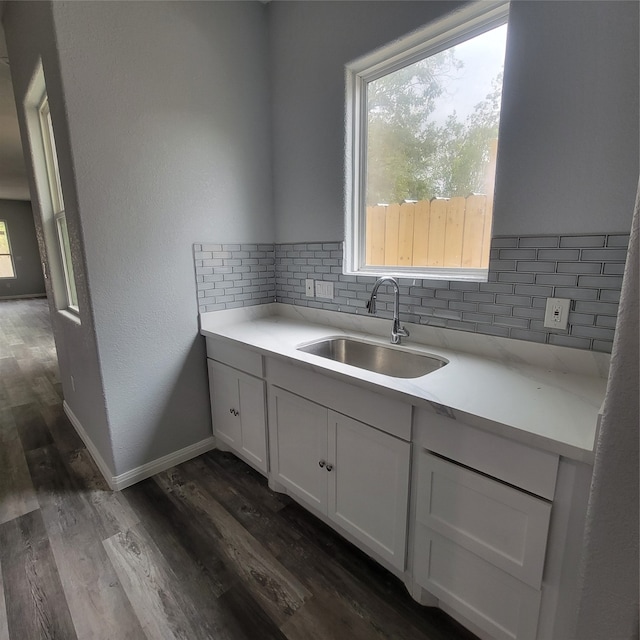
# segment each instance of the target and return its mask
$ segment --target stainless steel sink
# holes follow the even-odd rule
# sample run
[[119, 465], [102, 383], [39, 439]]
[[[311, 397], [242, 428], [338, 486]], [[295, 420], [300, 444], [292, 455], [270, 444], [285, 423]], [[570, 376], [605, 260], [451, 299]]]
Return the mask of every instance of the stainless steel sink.
[[448, 362], [438, 357], [386, 346], [348, 338], [330, 338], [306, 345], [298, 347], [298, 350], [360, 368], [394, 377], [405, 378], [415, 378], [425, 375], [445, 366]]

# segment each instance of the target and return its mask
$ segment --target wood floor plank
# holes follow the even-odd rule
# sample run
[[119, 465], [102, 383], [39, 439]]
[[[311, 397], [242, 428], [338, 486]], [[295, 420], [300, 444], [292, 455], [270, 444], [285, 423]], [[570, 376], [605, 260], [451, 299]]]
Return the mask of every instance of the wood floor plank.
[[117, 638], [136, 640], [144, 638], [142, 628], [102, 544], [102, 520], [87, 499], [82, 490], [69, 475], [58, 452], [53, 445], [27, 452], [27, 460], [45, 522], [53, 553], [58, 565], [61, 583], [68, 598], [69, 606], [79, 637], [106, 640]]
[[119, 532], [123, 532], [139, 523], [140, 519], [122, 493], [110, 490], [106, 482], [86, 448], [81, 448], [72, 451], [63, 456], [68, 471], [75, 485], [80, 488], [85, 499], [93, 506], [96, 518], [95, 523], [100, 538], [105, 539]]
[[0, 561], [0, 640], [10, 640], [9, 636], [5, 596], [5, 588], [2, 573], [2, 565]]
[[[192, 524], [185, 520], [171, 500], [154, 481], [148, 480], [125, 490], [127, 498], [139, 514], [145, 527], [175, 575], [174, 592], [180, 596], [179, 603], [184, 611], [194, 610], [199, 613], [195, 616], [190, 616], [197, 638], [223, 640], [236, 640], [240, 638], [284, 638], [277, 626], [258, 604], [242, 583], [216, 554], [209, 543], [204, 549], [195, 542], [203, 538]], [[234, 603], [243, 603], [238, 607], [233, 607]]]
[[[251, 483], [244, 479], [240, 480], [240, 474], [233, 473], [233, 467], [228, 471], [228, 467], [216, 464], [219, 457], [227, 461], [232, 455], [218, 451], [216, 456], [201, 456], [180, 466], [180, 470], [189, 479], [200, 483], [253, 535], [275, 556], [294, 545], [300, 545], [301, 535], [290, 527], [282, 527], [282, 520], [272, 517], [285, 505], [292, 501], [284, 495], [279, 496], [278, 508], [274, 510], [274, 501], [264, 500], [264, 491], [272, 493], [266, 485], [266, 480], [256, 472], [252, 472], [253, 492]], [[239, 465], [243, 464], [236, 458]]]
[[35, 510], [39, 507], [21, 443], [17, 430], [13, 429], [0, 429], [0, 523], [6, 522]]
[[455, 621], [438, 610], [431, 611], [415, 602], [408, 594], [399, 580], [299, 505], [293, 503], [276, 514], [302, 535], [308, 544], [304, 544], [300, 558], [295, 556], [296, 549], [288, 550], [284, 558], [279, 557], [288, 567], [290, 561], [297, 576], [306, 575], [314, 593], [328, 591], [338, 595], [363, 617], [370, 620], [375, 629], [384, 631], [392, 637], [437, 640], [476, 640], [476, 636], [465, 629]]
[[191, 640], [198, 637], [187, 615], [180, 606], [174, 588], [177, 581], [175, 575], [164, 559], [151, 537], [141, 524], [125, 532], [118, 534], [102, 542], [149, 640]]
[[47, 376], [45, 371], [44, 374], [35, 376], [32, 379], [31, 387], [35, 395], [42, 405], [49, 405], [54, 406], [59, 404], [61, 399], [55, 389], [51, 380]]
[[44, 406], [40, 407], [40, 411], [59, 452], [63, 454], [78, 450], [85, 448], [84, 444], [67, 417], [64, 412], [61, 403], [56, 406]]
[[[224, 478], [231, 483], [236, 491], [245, 496], [249, 497], [254, 501], [259, 502], [261, 506], [273, 512], [277, 512], [292, 501], [288, 496], [271, 491], [267, 486], [266, 479], [253, 469], [231, 453], [216, 451], [203, 454], [198, 459], [210, 467], [211, 471], [220, 479]], [[220, 482], [218, 486], [224, 486], [225, 482]]]
[[33, 399], [31, 389], [29, 383], [20, 370], [14, 358], [2, 358], [0, 361], [0, 380], [7, 398], [7, 405], [13, 407], [29, 403]]
[[273, 620], [280, 626], [311, 594], [301, 582], [268, 552], [246, 529], [209, 494], [193, 482], [185, 482], [175, 467], [171, 472], [164, 472], [155, 476], [155, 480], [180, 507], [188, 509], [199, 517], [211, 533], [211, 538], [220, 551], [233, 565], [234, 569], [248, 589]]
[[347, 638], [351, 640], [380, 640], [385, 637], [375, 630], [371, 624], [357, 614], [343, 602], [334, 598], [327, 598], [317, 595], [310, 599], [280, 628], [288, 640], [325, 640], [329, 638]]
[[38, 404], [34, 402], [30, 402], [22, 405], [12, 407], [12, 411], [16, 423], [16, 427], [21, 440], [23, 448], [25, 452], [52, 444], [53, 440], [41, 413]]
[[175, 573], [181, 576], [181, 582], [197, 585], [199, 594], [206, 593], [208, 598], [217, 598], [230, 588], [238, 579], [225, 560], [212, 545], [208, 534], [202, 530], [197, 520], [192, 517], [186, 517], [155, 481], [148, 479], [123, 491], [128, 502], [139, 516]]
[[30, 640], [73, 640], [77, 637], [40, 511], [38, 510], [0, 525], [0, 560], [4, 584], [11, 586], [5, 590], [8, 629], [11, 639]]

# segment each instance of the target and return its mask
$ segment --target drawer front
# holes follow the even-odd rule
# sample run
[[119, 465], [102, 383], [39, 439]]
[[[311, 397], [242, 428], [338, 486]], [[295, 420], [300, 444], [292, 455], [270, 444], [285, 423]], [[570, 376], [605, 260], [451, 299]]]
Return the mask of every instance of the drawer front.
[[419, 457], [416, 519], [421, 523], [536, 589], [541, 588], [551, 507], [550, 503], [420, 450]]
[[414, 580], [432, 594], [497, 640], [536, 640], [541, 592], [528, 586], [461, 547], [423, 526], [418, 523], [416, 534], [416, 548], [414, 556]]
[[208, 337], [206, 339], [207, 357], [223, 363], [240, 370], [251, 374], [257, 377], [263, 377], [263, 360], [261, 354], [233, 343], [225, 340]]
[[291, 365], [276, 359], [266, 358], [267, 377], [270, 383], [313, 401], [407, 441], [411, 441], [411, 427], [412, 405], [362, 388], [301, 367]]
[[416, 409], [414, 416], [414, 442], [427, 449], [491, 476], [552, 501], [554, 496], [559, 460], [558, 455], [532, 448], [528, 446], [468, 425], [456, 420], [421, 409]]

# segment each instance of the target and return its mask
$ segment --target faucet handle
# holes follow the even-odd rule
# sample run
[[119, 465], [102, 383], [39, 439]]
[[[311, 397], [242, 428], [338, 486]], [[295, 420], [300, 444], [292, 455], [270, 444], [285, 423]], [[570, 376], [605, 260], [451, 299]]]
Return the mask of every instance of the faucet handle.
[[367, 308], [369, 314], [375, 314], [376, 312], [376, 297], [372, 296], [366, 304], [366, 308]]

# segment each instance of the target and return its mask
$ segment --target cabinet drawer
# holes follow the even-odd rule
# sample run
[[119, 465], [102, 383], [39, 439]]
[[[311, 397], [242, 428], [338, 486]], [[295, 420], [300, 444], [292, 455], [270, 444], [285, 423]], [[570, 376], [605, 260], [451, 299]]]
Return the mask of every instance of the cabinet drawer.
[[210, 337], [206, 338], [207, 357], [258, 377], [263, 377], [263, 360], [261, 354], [233, 343], [229, 341]]
[[532, 640], [536, 639], [541, 592], [521, 582], [470, 552], [418, 523], [416, 533], [416, 550], [414, 560], [414, 580], [441, 601], [498, 640]]
[[551, 507], [550, 503], [420, 450], [419, 459], [416, 520], [536, 589], [541, 587]]
[[558, 455], [532, 448], [518, 442], [476, 428], [459, 421], [418, 408], [414, 415], [414, 442], [419, 445], [438, 454], [547, 499], [552, 500], [554, 496], [559, 460]]

